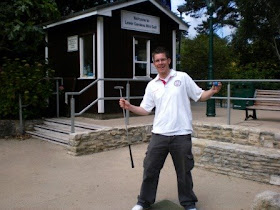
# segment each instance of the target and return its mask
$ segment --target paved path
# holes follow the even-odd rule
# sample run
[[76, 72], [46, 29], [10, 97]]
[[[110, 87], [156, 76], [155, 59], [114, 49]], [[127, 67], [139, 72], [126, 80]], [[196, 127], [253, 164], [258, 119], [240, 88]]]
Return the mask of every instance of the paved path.
[[[0, 175], [0, 209], [65, 209], [70, 210], [74, 209], [107, 210], [129, 210], [135, 203], [139, 192], [142, 175], [142, 164], [147, 147], [146, 143], [132, 146], [135, 168], [131, 170], [128, 148], [122, 148], [111, 151], [76, 157], [68, 155], [62, 146], [35, 139], [29, 139], [22, 141], [14, 139], [0, 139], [0, 164], [1, 168]], [[197, 206], [199, 210], [249, 210], [255, 195], [266, 190], [280, 191], [279, 187], [214, 173], [196, 167], [193, 171], [194, 185], [194, 190], [199, 200]], [[176, 177], [172, 162], [169, 156], [161, 174], [158, 191], [157, 201], [167, 199], [178, 204]], [[239, 111], [232, 110], [232, 124], [278, 130], [280, 117], [272, 112], [261, 112], [259, 116], [260, 120], [243, 122], [244, 111]], [[205, 118], [205, 107], [201, 104], [193, 107], [194, 121], [214, 122], [226, 124], [225, 109], [216, 109], [217, 117], [213, 118]], [[123, 119], [97, 121], [86, 119], [90, 121], [109, 126], [118, 126], [123, 123]], [[131, 124], [151, 123], [153, 116], [146, 117], [131, 117]]]
[[[62, 146], [35, 139], [31, 139], [20, 141], [11, 139], [7, 140], [0, 139], [0, 161], [1, 165], [0, 180], [0, 209], [62, 209], [121, 210], [129, 210], [135, 203], [139, 191], [142, 175], [142, 163], [146, 150], [147, 144], [132, 145], [132, 149], [135, 165], [134, 170], [130, 166], [130, 162], [128, 148], [122, 148], [106, 152], [77, 157], [68, 155]], [[199, 200], [197, 205], [199, 210], [249, 210], [250, 205], [256, 194], [266, 190], [272, 190], [280, 192], [279, 186], [274, 186], [209, 172], [198, 168], [193, 169], [194, 189]], [[161, 174], [158, 192], [157, 201], [165, 199], [178, 203], [175, 171], [170, 156], [169, 156]]]
[[[231, 109], [230, 116], [230, 125], [235, 125], [247, 127], [265, 129], [266, 131], [270, 131], [280, 132], [280, 111], [267, 111], [257, 110], [257, 120], [250, 119], [245, 122], [245, 110], [241, 110]], [[227, 124], [227, 108], [223, 108], [217, 107], [216, 110], [216, 117], [206, 117], [206, 103], [198, 102], [200, 103], [192, 103], [193, 122], [215, 123], [218, 124]], [[89, 118], [77, 117], [76, 120], [84, 122], [88, 122], [99, 125], [106, 126], [110, 126], [112, 127], [124, 125], [124, 119], [122, 118], [107, 120], [97, 120]], [[150, 115], [148, 116], [137, 116], [131, 117], [129, 121], [131, 125], [143, 124], [148, 123], [152, 123], [154, 115]], [[119, 113], [122, 114], [121, 108]]]

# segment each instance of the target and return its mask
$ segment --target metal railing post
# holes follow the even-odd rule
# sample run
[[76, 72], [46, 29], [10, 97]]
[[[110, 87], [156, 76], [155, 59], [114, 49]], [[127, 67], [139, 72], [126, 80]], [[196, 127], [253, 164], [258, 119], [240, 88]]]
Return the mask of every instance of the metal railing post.
[[[233, 82], [275, 82], [279, 83], [280, 79], [271, 79], [273, 80], [261, 79], [257, 80], [245, 79], [236, 80], [230, 79], [219, 79], [220, 83], [221, 82], [227, 83], [227, 96], [225, 97], [217, 97], [213, 96], [213, 99], [218, 99], [227, 100], [227, 124], [230, 125], [231, 117], [231, 100], [255, 100], [255, 98], [245, 98], [231, 97], [230, 83]], [[130, 86], [129, 82], [132, 81], [132, 82], [137, 81], [135, 82], [143, 81], [147, 82], [151, 80], [132, 79], [124, 78], [99, 78], [94, 81], [80, 91], [78, 92], [66, 92], [65, 95], [65, 103], [69, 104], [68, 103], [68, 96], [80, 95], [94, 85], [96, 85], [98, 81], [102, 80], [105, 81], [112, 81], [127, 82], [126, 89], [126, 96], [127, 100], [134, 99], [139, 99], [144, 97], [136, 96], [130, 96]], [[103, 98], [98, 98], [92, 102], [79, 112], [75, 114], [75, 104], [74, 100], [72, 106], [72, 98], [71, 101], [71, 118], [73, 118], [71, 122], [73, 131], [74, 132], [74, 117], [82, 114], [95, 104], [100, 100], [119, 100], [119, 97], [101, 97]], [[213, 82], [217, 80], [215, 80], [193, 80], [196, 82]], [[130, 113], [128, 111], [126, 114], [126, 121], [128, 125], [129, 123], [129, 117]]]
[[19, 117], [20, 121], [19, 124], [20, 134], [23, 134], [24, 129], [23, 128], [23, 122], [22, 109], [22, 105], [21, 94], [19, 94]]
[[75, 131], [74, 123], [75, 117], [75, 100], [73, 96], [71, 98], [71, 104], [70, 102], [71, 106], [71, 133], [74, 133]]
[[[127, 101], [131, 102], [130, 101], [130, 85], [128, 80], [126, 86], [126, 91]], [[129, 117], [130, 113], [129, 110], [126, 110], [126, 122], [128, 126], [129, 124], [129, 119], [130, 115]]]
[[58, 119], [59, 117], [59, 82], [57, 78], [56, 80], [56, 113]]
[[227, 124], [230, 125], [230, 119], [231, 109], [230, 111], [231, 108], [230, 99], [231, 95], [230, 97], [231, 93], [230, 95], [230, 82], [228, 82], [227, 89]]

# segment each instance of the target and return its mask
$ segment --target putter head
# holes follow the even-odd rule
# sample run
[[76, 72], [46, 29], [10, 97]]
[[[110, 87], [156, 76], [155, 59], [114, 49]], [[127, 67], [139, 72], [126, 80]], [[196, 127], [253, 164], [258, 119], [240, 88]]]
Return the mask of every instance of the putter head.
[[115, 86], [114, 89], [123, 89], [125, 87], [121, 86]]

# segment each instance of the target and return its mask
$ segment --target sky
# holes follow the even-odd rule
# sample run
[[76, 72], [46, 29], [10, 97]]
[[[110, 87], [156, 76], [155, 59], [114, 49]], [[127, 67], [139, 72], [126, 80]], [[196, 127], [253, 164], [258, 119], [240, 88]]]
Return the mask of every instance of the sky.
[[[199, 19], [194, 18], [184, 15], [183, 16], [183, 20], [189, 24], [190, 24], [190, 27], [188, 31], [189, 35], [187, 35], [191, 38], [194, 38], [197, 34], [193, 27], [195, 27], [203, 21], [201, 20], [206, 20], [206, 17]], [[184, 0], [171, 0], [171, 10], [179, 16], [180, 16], [180, 14], [177, 9], [179, 5], [185, 4], [186, 1]], [[228, 27], [225, 27], [216, 32], [218, 35], [223, 38], [231, 34], [232, 30]]]

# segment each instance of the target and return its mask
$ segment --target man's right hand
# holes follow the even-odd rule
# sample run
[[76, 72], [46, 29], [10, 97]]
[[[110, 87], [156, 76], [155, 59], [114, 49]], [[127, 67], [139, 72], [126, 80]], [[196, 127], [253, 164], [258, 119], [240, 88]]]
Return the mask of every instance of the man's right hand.
[[119, 104], [121, 108], [125, 109], [129, 109], [130, 105], [131, 105], [128, 101], [123, 98], [122, 97], [119, 101]]
[[119, 104], [121, 108], [128, 110], [135, 113], [135, 114], [142, 115], [147, 115], [150, 113], [146, 111], [146, 110], [139, 106], [135, 106], [131, 104], [129, 104], [131, 103], [123, 98], [122, 97], [119, 101]]

